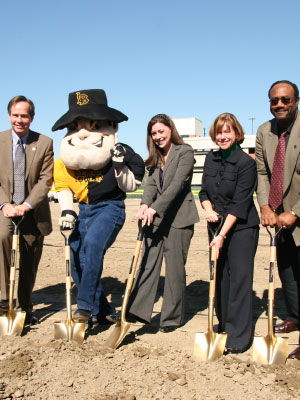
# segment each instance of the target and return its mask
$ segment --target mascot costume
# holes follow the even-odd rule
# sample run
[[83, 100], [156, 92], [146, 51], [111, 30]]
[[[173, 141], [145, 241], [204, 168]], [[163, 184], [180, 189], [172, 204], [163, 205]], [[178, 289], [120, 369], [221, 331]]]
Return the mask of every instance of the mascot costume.
[[[73, 315], [74, 320], [83, 321], [91, 321], [95, 325], [106, 320], [115, 321], [115, 312], [108, 302], [101, 285], [100, 279], [103, 267], [103, 259], [106, 251], [115, 240], [125, 221], [125, 209], [124, 200], [128, 191], [135, 191], [141, 183], [145, 171], [143, 159], [127, 145], [119, 143], [117, 137], [118, 123], [128, 120], [127, 116], [115, 109], [108, 107], [105, 90], [93, 89], [74, 92], [69, 94], [69, 111], [60, 118], [53, 126], [52, 131], [67, 128], [67, 133], [61, 142], [60, 151], [60, 156], [55, 163], [54, 172], [54, 182], [61, 210], [59, 225], [74, 230], [70, 238], [72, 277], [78, 289], [77, 304], [77, 309]], [[79, 206], [78, 218], [73, 208], [73, 197], [75, 193]]]

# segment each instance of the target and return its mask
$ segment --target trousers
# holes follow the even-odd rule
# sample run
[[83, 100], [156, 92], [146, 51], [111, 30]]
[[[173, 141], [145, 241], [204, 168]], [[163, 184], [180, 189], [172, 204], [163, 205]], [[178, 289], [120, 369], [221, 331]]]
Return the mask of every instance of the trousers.
[[253, 330], [253, 308], [252, 293], [254, 262], [255, 255], [258, 243], [258, 237], [259, 231], [257, 227], [236, 231], [229, 235], [225, 242], [220, 254], [217, 264], [216, 285], [216, 301], [215, 306], [216, 312], [219, 322], [219, 332], [227, 332], [227, 347], [243, 350], [250, 346]]
[[[33, 308], [32, 301], [32, 293], [36, 278], [39, 263], [41, 258], [44, 238], [38, 229], [33, 218], [32, 212], [28, 212], [25, 216], [19, 227], [19, 274], [17, 294], [17, 308], [27, 312], [31, 314]], [[8, 218], [4, 217], [2, 212], [0, 212], [0, 277], [1, 299], [6, 300], [8, 299], [9, 291], [9, 276], [10, 270], [11, 244], [13, 229], [12, 221]]]
[[177, 229], [162, 223], [159, 227], [151, 226], [146, 228], [142, 259], [133, 287], [132, 293], [129, 300], [128, 311], [146, 322], [150, 322], [156, 296], [163, 259], [164, 256], [166, 266], [164, 287], [163, 302], [161, 311], [160, 324], [161, 327], [182, 325], [184, 320], [184, 308], [186, 281], [185, 265], [190, 244], [194, 229], [194, 225], [184, 228]]
[[71, 256], [71, 271], [73, 279], [78, 289], [77, 304], [78, 308], [91, 311], [94, 317], [101, 318], [113, 312], [102, 287], [100, 280], [103, 268], [103, 261], [106, 250], [112, 245], [124, 223], [125, 219], [125, 206], [123, 201], [115, 200], [103, 201], [96, 204], [91, 204], [79, 203], [79, 213], [75, 228], [70, 238]]
[[297, 325], [299, 325], [299, 306], [300, 298], [299, 300], [300, 280], [300, 246], [296, 246], [292, 235], [289, 230], [283, 230], [280, 234], [277, 243], [277, 260], [279, 276], [282, 284], [283, 293], [286, 305], [288, 315], [291, 321]]

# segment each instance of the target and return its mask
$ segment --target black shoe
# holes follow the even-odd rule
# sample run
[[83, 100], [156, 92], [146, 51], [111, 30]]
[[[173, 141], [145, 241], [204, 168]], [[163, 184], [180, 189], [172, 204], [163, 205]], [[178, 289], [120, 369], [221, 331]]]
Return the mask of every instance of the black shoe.
[[39, 323], [39, 320], [37, 316], [32, 313], [26, 313], [25, 321], [25, 325], [35, 325]]
[[121, 320], [121, 313], [119, 312], [114, 312], [112, 313], [105, 316], [106, 317], [92, 316], [89, 320], [89, 325], [92, 327], [96, 327], [100, 325], [108, 325], [113, 324]]
[[8, 300], [0, 300], [0, 313], [2, 310], [7, 311], [9, 308], [9, 304]]
[[164, 327], [160, 327], [159, 330], [161, 332], [165, 333], [169, 333], [174, 331], [180, 326], [168, 326]]
[[91, 316], [91, 312], [88, 310], [81, 309], [77, 308], [73, 315], [73, 319], [78, 322], [85, 322], [89, 321], [89, 320]]
[[[136, 323], [149, 324], [149, 322], [135, 315], [128, 312], [125, 317], [126, 321], [128, 321], [130, 323], [134, 324]], [[121, 317], [121, 312], [120, 314], [120, 319]]]
[[228, 348], [224, 351], [224, 355], [233, 354], [239, 354], [244, 352], [245, 350], [240, 349], [236, 348]]
[[116, 323], [121, 320], [121, 312], [119, 311], [115, 312], [114, 312], [110, 314], [105, 317], [108, 322], [112, 323]]

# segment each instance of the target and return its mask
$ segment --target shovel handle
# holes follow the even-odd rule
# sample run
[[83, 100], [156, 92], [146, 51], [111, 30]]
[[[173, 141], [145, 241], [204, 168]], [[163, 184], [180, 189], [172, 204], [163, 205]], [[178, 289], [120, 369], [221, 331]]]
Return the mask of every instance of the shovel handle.
[[19, 228], [25, 216], [24, 215], [21, 217], [11, 217], [10, 219], [13, 225], [13, 235], [18, 235], [19, 231]]
[[275, 279], [274, 274], [276, 259], [276, 246], [271, 246], [270, 249], [270, 258], [269, 277], [269, 282], [268, 299], [270, 300], [274, 300], [274, 299]]
[[210, 269], [210, 280], [209, 293], [209, 297], [214, 297], [215, 295], [215, 289], [216, 271], [216, 265], [217, 261], [216, 254], [216, 250], [215, 246], [212, 246], [211, 250]]
[[279, 228], [276, 233], [276, 230], [274, 235], [273, 233], [272, 235], [272, 233], [269, 227], [267, 225], [266, 229], [270, 237], [270, 246], [276, 246], [276, 241], [282, 232], [283, 228], [284, 227]]
[[138, 231], [139, 229], [137, 240], [134, 256], [133, 257], [131, 263], [129, 274], [126, 285], [125, 292], [122, 304], [121, 313], [121, 319], [125, 320], [125, 316], [128, 302], [131, 291], [133, 284], [134, 279], [137, 265], [142, 244], [144, 237], [144, 230], [145, 226], [143, 226], [142, 221], [143, 220], [139, 220], [138, 223]]
[[209, 233], [214, 237], [218, 236], [219, 233], [222, 227], [224, 221], [224, 217], [223, 215], [219, 215], [218, 217], [218, 221], [214, 223], [208, 222], [208, 225], [207, 223]]
[[275, 284], [274, 271], [276, 260], [276, 241], [279, 236], [281, 233], [283, 228], [278, 229], [276, 233], [272, 234], [271, 230], [267, 227], [266, 227], [268, 234], [269, 232], [270, 240], [270, 257], [269, 278], [269, 282], [268, 299], [273, 301], [274, 299], [274, 292]]
[[65, 241], [65, 246], [69, 246], [69, 239], [75, 228], [75, 224], [77, 220], [76, 221], [75, 219], [73, 228], [65, 228], [62, 226], [60, 226], [60, 232], [63, 237], [64, 237]]

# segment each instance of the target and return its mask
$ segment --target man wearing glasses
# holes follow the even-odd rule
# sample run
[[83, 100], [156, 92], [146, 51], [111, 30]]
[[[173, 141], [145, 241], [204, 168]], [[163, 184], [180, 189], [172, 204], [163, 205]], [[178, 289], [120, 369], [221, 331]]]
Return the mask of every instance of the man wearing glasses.
[[[288, 314], [288, 319], [274, 327], [276, 333], [287, 333], [299, 330], [299, 317], [300, 265], [300, 130], [300, 115], [298, 111], [299, 93], [298, 87], [290, 81], [282, 80], [272, 84], [268, 94], [270, 101], [270, 110], [275, 118], [262, 124], [258, 129], [256, 140], [256, 157], [258, 176], [258, 182], [257, 197], [261, 212], [261, 225], [266, 226], [283, 228], [277, 242], [277, 258], [279, 274], [281, 281]], [[300, 345], [287, 357], [300, 360]]]

